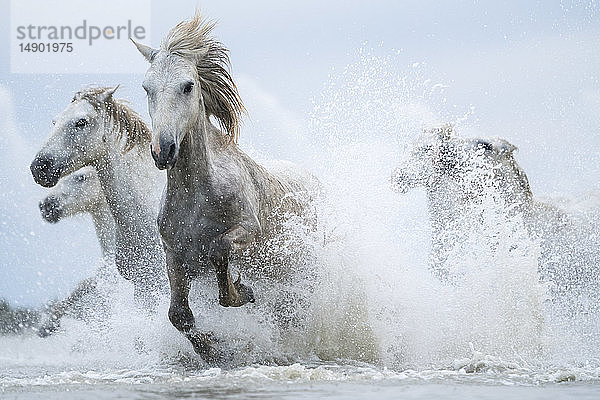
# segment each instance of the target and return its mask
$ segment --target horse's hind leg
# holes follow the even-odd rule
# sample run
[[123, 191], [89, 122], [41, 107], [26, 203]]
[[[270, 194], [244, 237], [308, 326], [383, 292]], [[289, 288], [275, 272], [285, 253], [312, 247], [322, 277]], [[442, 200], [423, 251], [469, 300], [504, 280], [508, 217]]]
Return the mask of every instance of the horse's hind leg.
[[229, 268], [229, 256], [234, 247], [243, 248], [248, 246], [252, 236], [246, 229], [238, 225], [218, 237], [212, 241], [209, 250], [209, 259], [215, 268], [216, 272], [219, 290], [219, 303], [226, 307], [230, 306], [235, 307], [241, 306], [249, 302], [255, 301], [252, 289], [247, 286], [242, 284], [239, 276], [235, 282], [232, 278]]
[[185, 335], [187, 339], [191, 342], [195, 352], [208, 362], [214, 361], [220, 358], [220, 354], [215, 351], [211, 345], [211, 339], [210, 334], [200, 332], [196, 329], [194, 316], [190, 307], [188, 300], [190, 285], [190, 278], [186, 273], [182, 263], [170, 252], [166, 249], [166, 259], [168, 275], [171, 292], [171, 297], [168, 315], [170, 321], [175, 328]]

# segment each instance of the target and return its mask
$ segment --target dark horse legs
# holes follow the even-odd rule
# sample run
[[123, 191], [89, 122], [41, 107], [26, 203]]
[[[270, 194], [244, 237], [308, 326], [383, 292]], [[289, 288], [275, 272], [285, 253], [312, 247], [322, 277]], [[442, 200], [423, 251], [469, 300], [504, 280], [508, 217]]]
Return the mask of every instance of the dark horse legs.
[[[191, 279], [184, 267], [183, 262], [166, 248], [166, 260], [171, 292], [171, 299], [169, 311], [169, 318], [174, 327], [184, 334], [191, 343], [195, 351], [206, 361], [215, 361], [222, 357], [211, 345], [211, 334], [201, 332], [196, 328], [194, 316], [188, 301]], [[243, 247], [247, 242], [235, 241], [236, 237], [242, 239], [239, 235], [232, 235], [233, 231], [229, 231], [215, 238], [211, 244], [209, 251], [209, 259], [215, 268], [219, 290], [219, 303], [223, 306], [241, 306], [248, 302], [255, 302], [252, 290], [241, 283], [239, 278], [234, 282], [228, 267], [229, 255], [233, 247], [232, 243]]]
[[253, 293], [251, 288], [241, 283], [241, 278], [239, 275], [237, 280], [233, 281], [229, 267], [229, 258], [231, 251], [246, 248], [252, 240], [252, 235], [244, 228], [238, 225], [215, 238], [211, 243], [209, 250], [209, 257], [210, 261], [215, 268], [219, 290], [219, 304], [225, 307], [238, 307], [250, 302], [255, 302]]
[[189, 306], [188, 299], [190, 284], [190, 279], [185, 270], [180, 260], [175, 257], [167, 248], [166, 253], [166, 261], [171, 293], [170, 307], [168, 313], [169, 319], [174, 327], [184, 334], [191, 343], [195, 352], [201, 356], [207, 362], [214, 361], [219, 358], [210, 345], [210, 335], [206, 333], [202, 333], [197, 330], [195, 326], [195, 318]]

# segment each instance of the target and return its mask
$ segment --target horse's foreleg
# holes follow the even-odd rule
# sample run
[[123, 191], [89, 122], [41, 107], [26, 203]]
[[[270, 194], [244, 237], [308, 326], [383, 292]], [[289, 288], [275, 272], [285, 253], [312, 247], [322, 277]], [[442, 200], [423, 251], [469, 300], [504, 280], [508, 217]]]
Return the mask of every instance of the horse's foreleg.
[[68, 297], [52, 305], [49, 310], [49, 319], [42, 324], [38, 331], [38, 336], [45, 337], [51, 334], [59, 328], [61, 319], [67, 314], [74, 311], [73, 310], [82, 300], [85, 296], [96, 290], [97, 286], [97, 281], [95, 277], [82, 280]]
[[209, 258], [211, 262], [215, 267], [219, 290], [219, 303], [226, 307], [230, 306], [235, 307], [241, 306], [249, 302], [254, 302], [254, 296], [251, 288], [241, 283], [241, 279], [233, 280], [229, 268], [229, 257], [232, 250], [246, 248], [254, 238], [254, 234], [250, 232], [239, 224], [214, 239], [211, 243], [209, 250]]
[[202, 356], [205, 361], [213, 361], [218, 357], [210, 345], [210, 334], [200, 332], [196, 329], [194, 316], [189, 304], [188, 300], [190, 285], [190, 278], [186, 273], [182, 263], [172, 254], [167, 249], [166, 256], [167, 269], [171, 293], [170, 305], [168, 315], [170, 321], [175, 328], [185, 335], [192, 345], [196, 353]]
[[167, 252], [167, 267], [171, 293], [170, 304], [168, 315], [173, 326], [181, 332], [186, 334], [194, 329], [195, 325], [195, 320], [192, 312], [189, 306], [188, 300], [190, 281], [184, 270], [183, 265], [176, 260], [172, 255]]

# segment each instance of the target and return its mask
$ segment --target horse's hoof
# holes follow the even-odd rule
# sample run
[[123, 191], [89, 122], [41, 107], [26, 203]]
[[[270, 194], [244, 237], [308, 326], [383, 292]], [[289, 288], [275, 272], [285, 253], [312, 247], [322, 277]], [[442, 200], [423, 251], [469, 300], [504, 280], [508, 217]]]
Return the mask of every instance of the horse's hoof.
[[243, 284], [238, 280], [237, 284], [235, 286], [237, 290], [240, 300], [240, 306], [245, 304], [248, 303], [253, 303], [255, 302], [255, 298], [253, 292], [253, 291], [250, 287]]
[[206, 363], [211, 364], [223, 363], [228, 361], [226, 354], [215, 346], [219, 341], [210, 333], [198, 333], [189, 338], [193, 346], [194, 350]]
[[245, 285], [240, 282], [240, 277], [234, 283], [237, 294], [233, 299], [232, 296], [224, 297], [219, 296], [219, 305], [226, 307], [239, 307], [244, 305], [247, 303], [254, 303], [255, 299], [253, 291], [250, 287]]
[[203, 346], [199, 349], [194, 348], [195, 352], [208, 364], [213, 365], [226, 363], [230, 361], [225, 353], [211, 344], [208, 344]]

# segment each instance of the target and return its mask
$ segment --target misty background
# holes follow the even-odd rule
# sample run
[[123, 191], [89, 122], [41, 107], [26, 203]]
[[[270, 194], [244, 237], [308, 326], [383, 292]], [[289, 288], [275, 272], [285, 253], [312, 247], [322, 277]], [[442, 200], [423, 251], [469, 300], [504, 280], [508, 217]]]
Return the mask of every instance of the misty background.
[[[385, 68], [399, 76], [416, 77], [445, 86], [444, 98], [432, 100], [443, 103], [447, 114], [463, 121], [458, 132], [467, 136], [502, 136], [519, 147], [517, 158], [528, 175], [535, 195], [578, 196], [600, 188], [600, 6], [597, 1], [521, 1], [506, 4], [494, 1], [271, 1], [196, 1], [201, 13], [219, 22], [214, 34], [229, 48], [233, 74], [250, 115], [243, 125], [241, 148], [261, 158], [289, 159], [311, 170], [311, 118], [329, 86], [343, 77], [346, 66], [367, 63], [370, 56], [385, 59]], [[0, 150], [0, 297], [22, 305], [34, 305], [66, 294], [78, 280], [91, 274], [100, 255], [90, 218], [75, 218], [52, 225], [42, 222], [37, 205], [46, 190], [33, 183], [28, 165], [50, 131], [50, 120], [66, 106], [75, 91], [86, 85], [121, 85], [116, 95], [127, 100], [148, 121], [145, 94], [141, 86], [142, 74], [102, 74], [26, 75], [9, 73], [9, 0], [0, 3]], [[163, 36], [175, 24], [194, 15], [193, 1], [152, 2], [151, 46], [158, 47]], [[378, 120], [377, 107], [372, 107], [368, 120]], [[40, 13], [52, 2], [40, 2]], [[106, 54], [106, 63], [119, 62]]]

